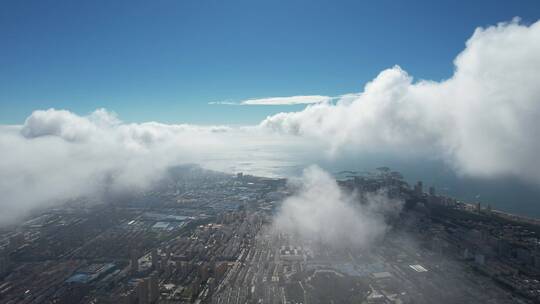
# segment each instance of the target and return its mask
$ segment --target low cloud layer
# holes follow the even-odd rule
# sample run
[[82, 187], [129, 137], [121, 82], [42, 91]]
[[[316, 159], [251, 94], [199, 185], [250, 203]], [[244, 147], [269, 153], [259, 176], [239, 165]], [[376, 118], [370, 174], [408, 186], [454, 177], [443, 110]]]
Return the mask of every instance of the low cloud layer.
[[349, 247], [358, 248], [366, 248], [379, 238], [383, 236], [389, 227], [385, 221], [385, 216], [398, 214], [402, 206], [402, 201], [389, 199], [383, 192], [379, 193], [364, 194], [361, 196], [344, 193], [340, 188], [333, 177], [318, 167], [308, 167], [299, 181], [299, 191], [284, 201], [282, 206], [274, 221], [274, 229], [278, 232], [284, 232], [296, 236], [305, 241], [314, 241], [337, 248]]
[[[295, 147], [302, 148], [310, 145], [299, 143], [298, 139], [276, 136], [253, 127], [237, 128], [218, 126], [171, 125], [152, 122], [138, 124], [121, 122], [114, 113], [100, 109], [86, 116], [80, 116], [68, 111], [51, 109], [34, 111], [21, 126], [0, 126], [0, 145], [2, 153], [0, 160], [0, 209], [0, 224], [14, 222], [34, 208], [51, 206], [79, 196], [99, 196], [106, 192], [130, 192], [142, 190], [159, 180], [170, 166], [191, 163], [201, 164], [208, 168], [235, 172], [234, 163], [242, 163], [245, 169], [247, 161], [253, 162], [264, 172], [265, 167], [284, 165], [282, 160], [272, 161], [268, 154], [276, 153], [278, 147], [287, 147], [294, 153]], [[259, 173], [255, 167], [251, 173]]]
[[540, 21], [530, 25], [520, 24], [518, 20], [485, 28], [478, 28], [466, 43], [466, 48], [454, 59], [455, 71], [452, 77], [440, 82], [422, 80], [414, 82], [412, 77], [398, 66], [383, 71], [356, 96], [350, 95], [332, 104], [320, 104], [309, 106], [304, 111], [278, 114], [269, 117], [261, 123], [262, 127], [285, 133], [306, 136], [327, 143], [330, 150], [336, 154], [348, 149], [359, 151], [380, 152], [427, 157], [438, 156], [462, 174], [480, 177], [505, 176], [517, 176], [529, 182], [540, 183], [540, 171], [535, 166], [540, 150], [540, 88], [538, 84], [540, 74]]

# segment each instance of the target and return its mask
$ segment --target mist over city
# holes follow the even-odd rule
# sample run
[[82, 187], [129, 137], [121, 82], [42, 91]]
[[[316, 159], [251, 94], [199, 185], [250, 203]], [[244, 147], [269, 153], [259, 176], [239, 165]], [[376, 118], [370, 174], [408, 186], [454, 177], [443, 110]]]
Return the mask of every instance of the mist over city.
[[540, 303], [540, 139], [540, 4], [534, 1], [507, 2], [503, 1], [366, 1], [231, 2], [169, 1], [7, 1], [2, 3], [0, 19], [0, 303], [154, 303]]

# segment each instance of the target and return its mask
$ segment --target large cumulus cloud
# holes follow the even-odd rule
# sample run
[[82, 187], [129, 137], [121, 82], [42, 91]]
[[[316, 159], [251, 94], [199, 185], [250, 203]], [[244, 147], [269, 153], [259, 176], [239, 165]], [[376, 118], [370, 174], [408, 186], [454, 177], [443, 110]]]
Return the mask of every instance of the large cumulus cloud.
[[521, 177], [525, 180], [540, 183], [540, 171], [534, 165], [540, 152], [540, 28], [540, 21], [530, 25], [522, 25], [518, 19], [486, 28], [478, 28], [466, 43], [466, 48], [454, 59], [455, 71], [452, 77], [440, 82], [422, 80], [415, 83], [412, 77], [398, 66], [383, 71], [372, 81], [366, 85], [363, 92], [332, 103], [312, 105], [300, 112], [282, 113], [269, 117], [261, 123], [262, 127], [282, 132], [306, 136], [326, 142], [332, 152], [336, 153], [352, 147], [358, 151], [378, 152], [382, 151], [405, 155], [438, 156], [454, 167], [458, 172], [473, 176], [485, 177], [510, 175]]

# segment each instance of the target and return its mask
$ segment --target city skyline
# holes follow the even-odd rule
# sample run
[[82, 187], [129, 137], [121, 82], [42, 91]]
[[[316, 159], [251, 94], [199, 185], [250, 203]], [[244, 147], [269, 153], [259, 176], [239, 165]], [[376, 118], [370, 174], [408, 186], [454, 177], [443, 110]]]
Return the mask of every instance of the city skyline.
[[127, 1], [9, 0], [0, 2], [0, 304], [414, 304], [490, 303], [495, 304], [540, 304], [540, 171], [537, 165], [540, 150], [540, 1], [427, 1], [304, 1]]

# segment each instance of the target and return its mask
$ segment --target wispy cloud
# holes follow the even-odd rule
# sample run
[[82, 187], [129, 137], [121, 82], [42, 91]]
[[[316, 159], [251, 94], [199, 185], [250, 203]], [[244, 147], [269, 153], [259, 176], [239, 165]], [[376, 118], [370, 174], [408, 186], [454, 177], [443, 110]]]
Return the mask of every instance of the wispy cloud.
[[309, 104], [327, 102], [334, 98], [329, 96], [313, 95], [302, 95], [300, 96], [278, 97], [273, 97], [254, 99], [249, 99], [241, 102], [241, 104], [246, 105], [286, 105], [305, 104]]
[[229, 100], [221, 101], [209, 102], [209, 104], [214, 105], [287, 105], [310, 104], [323, 103], [335, 99], [335, 97], [319, 95], [297, 95], [299, 96], [276, 97], [256, 98], [235, 102]]
[[232, 101], [224, 100], [226, 101], [218, 101], [208, 102], [208, 104], [213, 105], [241, 105], [240, 103]]

